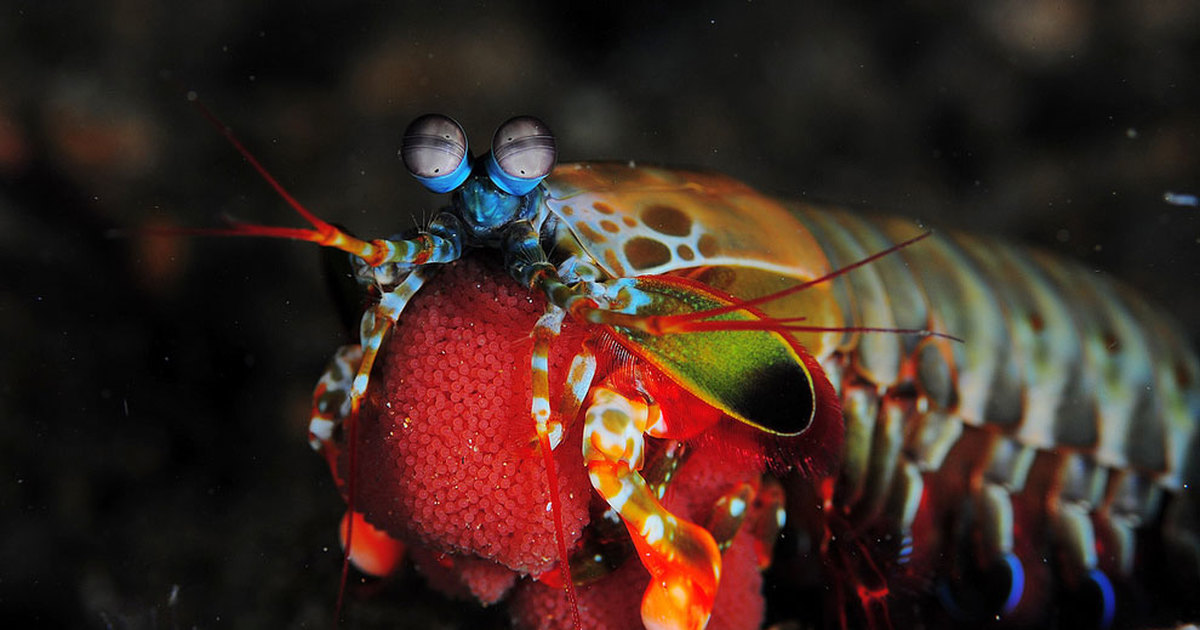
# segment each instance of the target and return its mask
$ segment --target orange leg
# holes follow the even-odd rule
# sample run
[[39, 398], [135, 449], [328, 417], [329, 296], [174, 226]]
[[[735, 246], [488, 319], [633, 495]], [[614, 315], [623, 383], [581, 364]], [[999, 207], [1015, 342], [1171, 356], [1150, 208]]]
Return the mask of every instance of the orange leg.
[[644, 434], [659, 418], [658, 410], [641, 401], [628, 398], [606, 386], [594, 388], [591, 404], [586, 411], [583, 452], [592, 484], [624, 521], [643, 564], [651, 574], [651, 582], [644, 595], [641, 610], [643, 622], [648, 629], [700, 629], [706, 625], [712, 609], [722, 566], [720, 553], [712, 535], [700, 526], [677, 517], [662, 506], [639, 472], [644, 462]]

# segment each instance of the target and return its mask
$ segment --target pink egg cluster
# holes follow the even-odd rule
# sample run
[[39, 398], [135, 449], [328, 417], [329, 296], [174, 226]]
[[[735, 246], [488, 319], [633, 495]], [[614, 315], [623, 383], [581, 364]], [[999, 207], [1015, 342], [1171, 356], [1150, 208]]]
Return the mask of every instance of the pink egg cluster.
[[[382, 355], [359, 431], [357, 506], [371, 522], [399, 538], [447, 554], [484, 559], [524, 575], [539, 575], [554, 568], [558, 561], [547, 476], [539, 451], [534, 446], [534, 425], [530, 410], [530, 333], [545, 304], [497, 270], [470, 259], [447, 268], [423, 289], [405, 312]], [[581, 439], [578, 430], [555, 452], [567, 545], [575, 543], [585, 523], [591, 492], [579, 449], [565, 446]], [[579, 347], [579, 334], [568, 329], [557, 344], [550, 363], [559, 383], [551, 393], [561, 397], [561, 374]]]
[[[550, 508], [551, 495], [530, 412], [530, 332], [544, 308], [544, 300], [509, 279], [499, 266], [471, 258], [446, 266], [410, 303], [381, 355], [358, 427], [356, 508], [371, 523], [410, 545], [413, 562], [434, 587], [453, 596], [470, 597], [486, 604], [498, 602], [517, 586], [512, 613], [517, 627], [565, 628], [572, 626], [564, 590], [526, 578], [544, 576], [555, 583], [559, 558]], [[587, 628], [638, 627], [640, 603], [649, 575], [633, 555], [617, 571], [579, 590], [579, 609]], [[726, 567], [711, 628], [754, 628], [762, 623], [761, 579], [748, 535], [742, 533], [725, 556]], [[680, 471], [667, 498], [669, 507], [703, 524], [720, 492], [758, 474], [739, 462], [721, 464], [721, 457], [703, 457], [703, 447]], [[589, 516], [589, 503], [600, 500], [592, 491], [581, 455], [582, 422], [568, 418], [565, 439], [554, 452], [567, 548], [578, 545]], [[567, 368], [588, 331], [568, 321], [552, 348], [550, 360], [551, 404], [560, 401]]]

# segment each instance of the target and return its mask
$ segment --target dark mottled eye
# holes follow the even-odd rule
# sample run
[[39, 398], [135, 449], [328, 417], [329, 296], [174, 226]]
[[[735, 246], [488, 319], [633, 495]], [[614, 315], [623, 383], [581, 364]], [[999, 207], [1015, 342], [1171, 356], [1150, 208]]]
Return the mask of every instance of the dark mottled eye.
[[403, 137], [400, 155], [409, 171], [431, 191], [440, 193], [450, 191], [458, 187], [470, 173], [470, 159], [465, 132], [459, 124], [451, 118], [436, 114], [429, 114], [418, 118], [409, 125]]
[[491, 157], [487, 164], [489, 175], [495, 184], [503, 190], [515, 195], [523, 195], [534, 189], [553, 169], [556, 158], [556, 143], [552, 133], [542, 121], [529, 116], [520, 116], [509, 120], [500, 126], [493, 139]]

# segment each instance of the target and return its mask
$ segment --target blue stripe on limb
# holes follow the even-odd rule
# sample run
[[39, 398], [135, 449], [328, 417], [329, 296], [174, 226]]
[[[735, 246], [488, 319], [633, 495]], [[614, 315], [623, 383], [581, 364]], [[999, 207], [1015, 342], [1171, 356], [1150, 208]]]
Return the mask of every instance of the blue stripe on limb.
[[[369, 384], [371, 370], [386, 335], [397, 321], [404, 308], [426, 280], [426, 268], [417, 267], [399, 285], [381, 296], [380, 302], [365, 312], [360, 325], [360, 343], [362, 351], [362, 358], [350, 390], [349, 411], [345, 419], [347, 427], [345, 443], [353, 445], [356, 440], [358, 414]], [[347, 471], [345, 487], [347, 503], [353, 511], [356, 501], [356, 450], [352, 446], [348, 452]], [[354, 519], [350, 518], [344, 530], [343, 587], [347, 574], [346, 570], [357, 548], [354, 542]], [[330, 449], [327, 455], [336, 480], [342, 485], [337, 473], [336, 450]], [[340, 610], [340, 595], [338, 606]]]
[[404, 307], [425, 281], [428, 271], [417, 267], [392, 290], [384, 294], [379, 303], [365, 312], [360, 327], [360, 344], [343, 346], [334, 355], [314, 390], [309, 427], [310, 445], [325, 456], [339, 485], [343, 482], [336, 463], [340, 452], [338, 431], [347, 420], [356, 415], [369, 382], [369, 375], [376, 355], [388, 330], [399, 317]]
[[463, 227], [460, 219], [451, 213], [443, 212], [438, 214], [423, 232], [413, 239], [381, 241], [388, 249], [382, 262], [423, 264], [446, 263], [459, 259], [464, 251], [463, 240]]
[[335, 431], [349, 414], [351, 387], [362, 360], [362, 347], [357, 344], [341, 346], [330, 360], [317, 385], [314, 389], [309, 427], [309, 441], [313, 449], [319, 452], [324, 452], [331, 448]]

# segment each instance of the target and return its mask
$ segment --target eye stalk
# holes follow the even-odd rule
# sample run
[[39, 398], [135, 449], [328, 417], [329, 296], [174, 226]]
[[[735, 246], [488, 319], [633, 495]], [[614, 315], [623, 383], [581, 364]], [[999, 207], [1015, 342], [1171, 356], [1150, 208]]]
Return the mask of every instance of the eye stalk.
[[427, 114], [416, 119], [406, 129], [399, 153], [409, 172], [431, 191], [441, 193], [452, 191], [465, 181], [471, 170], [471, 162], [466, 135], [461, 125], [449, 117], [437, 114]]
[[525, 195], [534, 189], [553, 169], [557, 155], [555, 138], [547, 125], [538, 119], [530, 116], [520, 116], [508, 120], [498, 128], [492, 142], [492, 149], [487, 162], [487, 170], [490, 178], [499, 188], [513, 195]]

